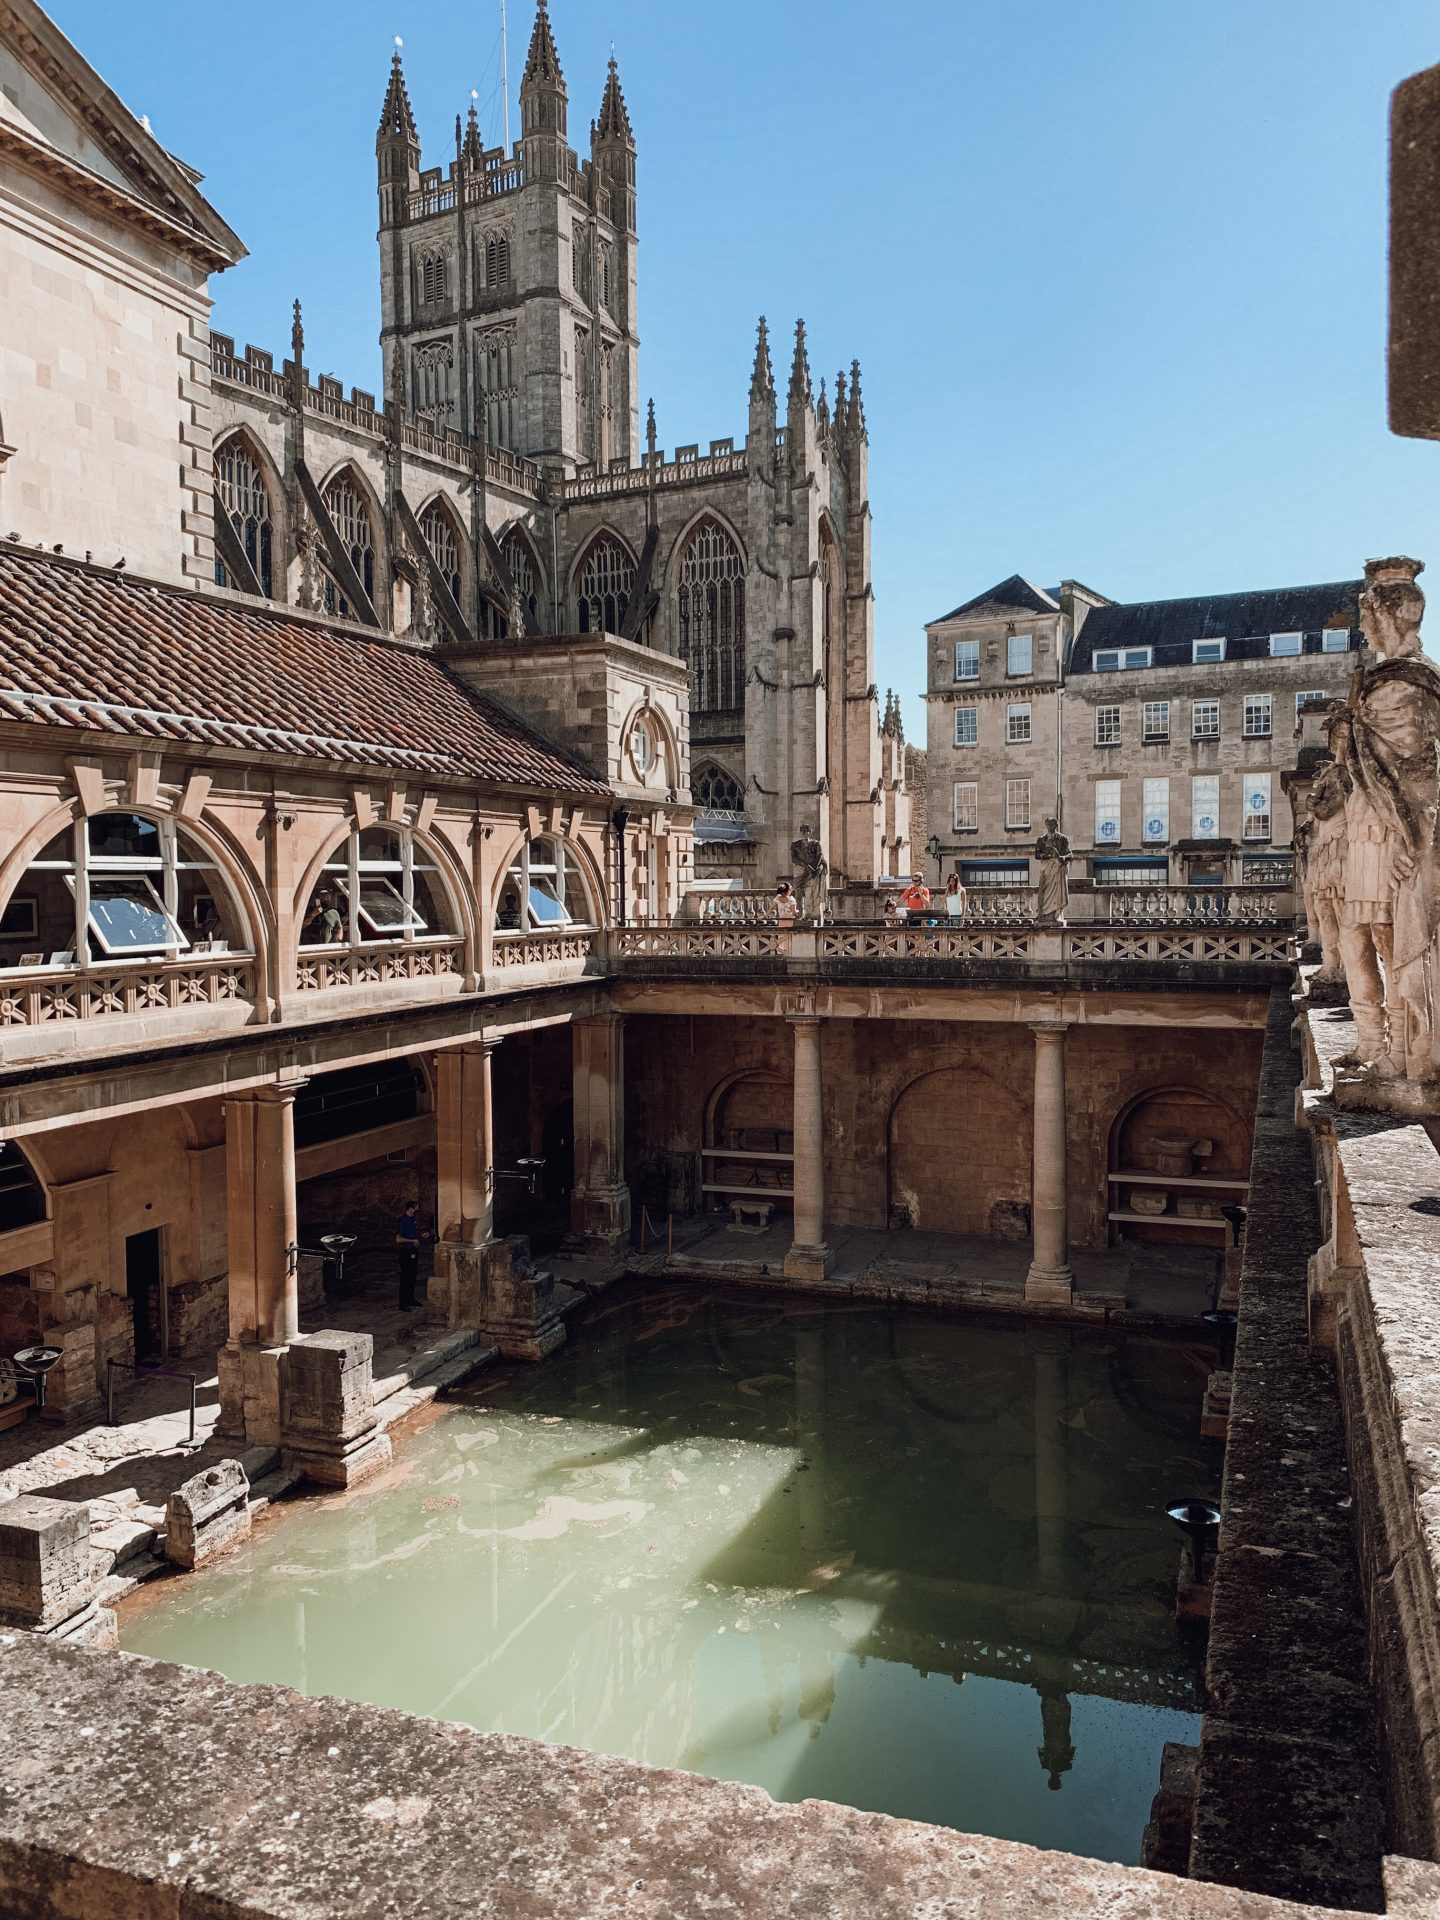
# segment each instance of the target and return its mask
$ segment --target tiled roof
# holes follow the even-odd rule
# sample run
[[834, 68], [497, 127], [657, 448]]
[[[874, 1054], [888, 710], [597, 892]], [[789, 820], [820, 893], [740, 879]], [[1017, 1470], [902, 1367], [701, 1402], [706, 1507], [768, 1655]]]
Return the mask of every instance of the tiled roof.
[[1047, 614], [1059, 611], [1058, 598], [1019, 575], [1015, 574], [990, 589], [966, 602], [938, 620], [927, 623], [933, 626], [955, 619], [991, 613], [1001, 614], [1011, 611]]
[[1192, 643], [1196, 639], [1227, 639], [1226, 661], [1268, 656], [1270, 634], [1301, 632], [1305, 653], [1320, 652], [1319, 632], [1327, 626], [1349, 626], [1352, 647], [1358, 644], [1358, 598], [1363, 582], [1355, 580], [1326, 584], [1100, 607], [1089, 614], [1071, 651], [1070, 673], [1093, 672], [1093, 655], [1098, 649], [1154, 647], [1153, 666], [1190, 665]]
[[459, 681], [432, 654], [293, 616], [284, 608], [227, 602], [0, 544], [0, 718], [347, 764], [378, 766], [431, 776], [595, 794], [609, 791], [576, 761]]

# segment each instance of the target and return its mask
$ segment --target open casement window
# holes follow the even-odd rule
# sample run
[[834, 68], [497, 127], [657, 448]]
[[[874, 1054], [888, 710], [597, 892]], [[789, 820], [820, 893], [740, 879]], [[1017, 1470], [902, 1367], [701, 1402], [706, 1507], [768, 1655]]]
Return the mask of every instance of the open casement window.
[[23, 962], [69, 967], [217, 952], [249, 952], [247, 932], [213, 861], [171, 820], [114, 812], [95, 815], [64, 830], [41, 850], [18, 885], [28, 911], [12, 932], [0, 932], [0, 968], [18, 967]]
[[596, 923], [575, 857], [561, 841], [548, 837], [528, 840], [506, 874], [496, 911], [495, 930], [502, 935], [589, 928]]
[[407, 828], [375, 826], [352, 831], [330, 857], [306, 907], [300, 942], [303, 949], [338, 945], [355, 946], [453, 935], [437, 865], [431, 855]]

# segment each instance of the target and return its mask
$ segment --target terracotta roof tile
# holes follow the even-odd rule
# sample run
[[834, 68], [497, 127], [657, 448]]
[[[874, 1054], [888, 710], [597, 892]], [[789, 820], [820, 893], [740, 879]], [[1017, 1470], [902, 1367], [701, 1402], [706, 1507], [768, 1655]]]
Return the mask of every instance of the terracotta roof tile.
[[585, 768], [455, 678], [437, 657], [408, 646], [293, 617], [286, 609], [223, 601], [0, 545], [0, 713], [32, 723], [157, 737], [344, 764], [369, 764], [441, 777], [597, 794], [607, 791]]

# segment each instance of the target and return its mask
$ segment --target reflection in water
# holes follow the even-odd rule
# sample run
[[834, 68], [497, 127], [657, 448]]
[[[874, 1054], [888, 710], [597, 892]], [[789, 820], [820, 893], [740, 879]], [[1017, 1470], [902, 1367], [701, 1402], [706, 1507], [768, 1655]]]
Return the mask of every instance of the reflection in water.
[[634, 1288], [604, 1300], [570, 1344], [538, 1369], [485, 1375], [447, 1415], [407, 1442], [393, 1471], [367, 1488], [290, 1512], [204, 1575], [143, 1595], [122, 1636], [127, 1649], [448, 1718], [755, 1783], [784, 1799], [816, 1797], [1108, 1858], [1135, 1860], [1164, 1740], [1196, 1738], [1200, 1668], [1170, 1619], [1176, 1549], [1162, 1508], [1175, 1490], [1209, 1492], [1216, 1468], [1197, 1436], [1202, 1374], [1184, 1345], [1113, 1334], [747, 1300], [700, 1288]]

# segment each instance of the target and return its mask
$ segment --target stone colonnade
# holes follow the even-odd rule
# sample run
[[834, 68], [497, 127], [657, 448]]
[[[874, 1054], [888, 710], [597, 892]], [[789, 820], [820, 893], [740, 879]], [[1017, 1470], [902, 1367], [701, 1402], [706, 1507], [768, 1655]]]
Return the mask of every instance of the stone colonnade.
[[[1066, 1075], [1065, 1061], [1066, 1021], [1032, 1023], [1035, 1040], [1033, 1114], [1032, 1222], [1033, 1256], [1026, 1283], [1026, 1299], [1049, 1305], [1067, 1305], [1073, 1299], [1074, 1277], [1069, 1262], [1067, 1207]], [[822, 1018], [808, 1009], [786, 1015], [794, 1037], [793, 1100], [793, 1243], [785, 1262], [785, 1276], [800, 1281], [824, 1279], [834, 1263], [826, 1238]]]

